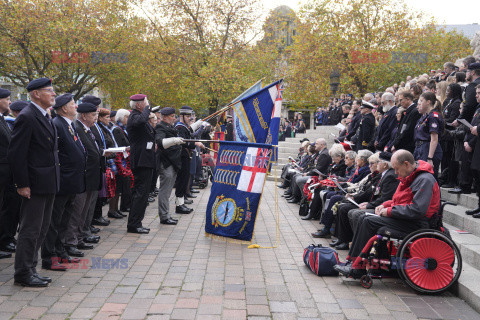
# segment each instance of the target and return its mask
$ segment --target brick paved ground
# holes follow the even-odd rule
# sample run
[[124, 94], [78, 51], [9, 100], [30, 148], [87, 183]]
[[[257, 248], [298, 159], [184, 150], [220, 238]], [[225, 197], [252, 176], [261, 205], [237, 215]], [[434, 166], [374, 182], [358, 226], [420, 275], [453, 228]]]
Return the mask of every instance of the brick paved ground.
[[[159, 224], [155, 204], [149, 205], [144, 224], [152, 229], [149, 235], [126, 234], [126, 219], [114, 221], [100, 233], [103, 241], [85, 257], [90, 260], [88, 267], [60, 272], [39, 270], [41, 274], [52, 276], [54, 282], [47, 288], [35, 289], [13, 286], [13, 259], [0, 260], [0, 319], [91, 319], [321, 319], [405, 319], [428, 318], [451, 319], [480, 319], [480, 315], [459, 299], [447, 293], [441, 296], [419, 296], [395, 279], [380, 281], [376, 279], [371, 290], [363, 289], [358, 282], [335, 277], [318, 278], [305, 268], [302, 259], [303, 248], [313, 242], [310, 233], [316, 230], [317, 222], [303, 221], [298, 218], [298, 207], [279, 198], [281, 242], [277, 249], [249, 249], [245, 246], [212, 240], [204, 236], [204, 216], [210, 189], [201, 192], [195, 202], [195, 214], [179, 216], [179, 224], [173, 227]], [[273, 244], [275, 239], [274, 214], [274, 182], [267, 182], [256, 227], [255, 243], [266, 246]], [[110, 259], [128, 259], [112, 269], [91, 267], [91, 257]]]

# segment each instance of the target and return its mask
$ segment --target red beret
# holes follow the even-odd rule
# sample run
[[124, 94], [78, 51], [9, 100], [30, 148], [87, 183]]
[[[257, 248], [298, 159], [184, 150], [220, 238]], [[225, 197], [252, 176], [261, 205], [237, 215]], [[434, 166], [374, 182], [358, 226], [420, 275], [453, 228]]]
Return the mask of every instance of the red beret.
[[146, 95], [142, 94], [135, 94], [136, 95], [132, 95], [130, 98], [130, 100], [135, 101], [143, 101], [146, 97]]

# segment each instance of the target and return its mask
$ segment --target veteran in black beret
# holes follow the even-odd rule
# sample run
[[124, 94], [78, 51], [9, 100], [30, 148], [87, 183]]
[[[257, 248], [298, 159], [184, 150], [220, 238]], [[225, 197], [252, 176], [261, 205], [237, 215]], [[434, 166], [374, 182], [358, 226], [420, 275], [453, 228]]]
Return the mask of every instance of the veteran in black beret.
[[76, 195], [85, 192], [85, 183], [86, 151], [74, 127], [73, 122], [77, 113], [77, 106], [71, 93], [66, 93], [57, 97], [56, 96], [54, 108], [57, 114], [53, 122], [57, 130], [58, 138], [58, 145], [60, 168], [60, 189], [56, 194], [53, 206], [52, 217], [46, 237], [41, 250], [42, 268], [50, 270], [65, 271], [66, 267], [61, 263], [70, 263], [79, 261], [70, 257], [62, 242], [68, 229], [68, 224], [73, 213], [75, 211], [74, 202]]
[[132, 192], [132, 200], [130, 212], [128, 217], [127, 232], [136, 233], [149, 233], [149, 228], [143, 227], [142, 222], [145, 214], [154, 168], [155, 170], [155, 132], [153, 127], [148, 123], [150, 112], [150, 107], [146, 95], [142, 94], [135, 94], [130, 97], [130, 104], [132, 111], [128, 119], [126, 128], [130, 144], [130, 160], [132, 172], [134, 176], [134, 184]]
[[12, 114], [15, 119], [21, 111], [29, 104], [28, 102], [20, 100], [14, 102], [10, 105], [10, 109]]
[[22, 200], [18, 238], [15, 259], [15, 283], [23, 286], [36, 287], [46, 287], [52, 279], [38, 275], [36, 268], [38, 259], [38, 252], [43, 242], [49, 226], [55, 197], [60, 187], [60, 169], [58, 155], [57, 131], [47, 111], [51, 107], [55, 104], [55, 92], [52, 86], [52, 81], [46, 77], [31, 81], [26, 87], [32, 102], [20, 113], [16, 120], [8, 153], [8, 159], [13, 175], [13, 181]]
[[175, 109], [170, 107], [165, 107], [160, 110], [160, 120], [155, 129], [155, 141], [158, 147], [157, 154], [157, 168], [159, 173], [160, 183], [158, 198], [158, 210], [161, 224], [173, 225], [177, 224], [177, 220], [172, 218], [169, 212], [169, 199], [173, 189], [176, 180], [177, 174], [181, 168], [181, 158], [183, 139], [178, 136], [178, 131], [173, 127], [176, 120], [175, 113]]
[[[84, 191], [76, 194], [73, 204], [73, 209], [63, 243], [69, 256], [78, 257], [83, 257], [84, 253], [79, 250], [88, 249], [92, 249], [93, 245], [84, 241], [92, 236], [90, 228], [93, 217], [93, 210], [97, 201], [98, 193], [102, 185], [102, 173], [105, 169], [105, 153], [103, 147], [98, 144], [91, 129], [94, 125], [98, 118], [97, 106], [91, 103], [83, 102], [78, 105], [77, 112], [77, 118], [74, 122], [74, 130], [87, 153], [85, 169], [85, 186]], [[100, 238], [97, 236], [97, 243]]]

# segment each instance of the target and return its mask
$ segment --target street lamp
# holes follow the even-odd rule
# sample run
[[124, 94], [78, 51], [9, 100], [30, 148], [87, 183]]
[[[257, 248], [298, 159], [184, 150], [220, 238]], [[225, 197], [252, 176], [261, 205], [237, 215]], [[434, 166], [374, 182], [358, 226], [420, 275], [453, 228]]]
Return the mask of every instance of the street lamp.
[[337, 91], [340, 84], [340, 74], [337, 70], [333, 70], [331, 74], [329, 75], [330, 81], [330, 87], [334, 97]]

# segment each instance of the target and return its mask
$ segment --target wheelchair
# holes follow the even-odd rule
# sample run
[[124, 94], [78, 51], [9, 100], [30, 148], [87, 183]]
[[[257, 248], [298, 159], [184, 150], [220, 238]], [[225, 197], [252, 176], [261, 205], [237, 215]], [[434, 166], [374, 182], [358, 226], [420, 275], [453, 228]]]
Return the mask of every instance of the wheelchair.
[[442, 224], [443, 209], [447, 205], [457, 205], [453, 203], [442, 201], [439, 211], [436, 215], [436, 220], [431, 229], [423, 229], [407, 234], [383, 227], [378, 230], [377, 234], [369, 240], [358, 257], [353, 261], [352, 269], [364, 271], [351, 274], [350, 277], [356, 279], [360, 278], [361, 285], [368, 290], [373, 284], [373, 279], [378, 279], [395, 276], [395, 272], [409, 287], [422, 294], [437, 294], [447, 290], [457, 282], [462, 270], [462, 259], [460, 251], [451, 238], [448, 229], [444, 228]]

